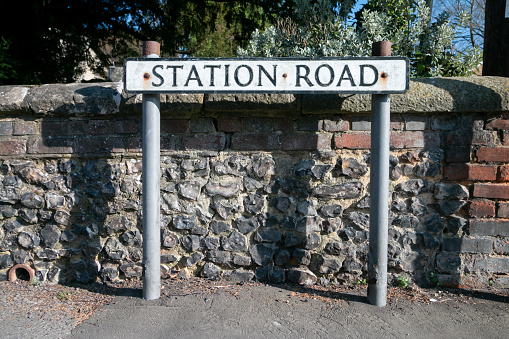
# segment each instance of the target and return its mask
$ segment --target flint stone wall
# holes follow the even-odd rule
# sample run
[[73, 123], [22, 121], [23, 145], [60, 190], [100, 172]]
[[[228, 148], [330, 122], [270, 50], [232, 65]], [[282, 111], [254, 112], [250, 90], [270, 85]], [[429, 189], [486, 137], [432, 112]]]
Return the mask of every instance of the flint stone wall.
[[[289, 281], [304, 284], [355, 283], [366, 277], [369, 218], [370, 95], [187, 95], [161, 95], [161, 271], [163, 277], [194, 274], [213, 279], [220, 275], [233, 280]], [[141, 96], [122, 93], [122, 83], [0, 87], [0, 279], [18, 262], [32, 265], [40, 282], [114, 280], [142, 276], [141, 153]], [[440, 283], [464, 287], [509, 286], [509, 79], [493, 77], [414, 79], [408, 94], [391, 96], [392, 118], [391, 123], [389, 269], [392, 275], [406, 277], [421, 284]]]

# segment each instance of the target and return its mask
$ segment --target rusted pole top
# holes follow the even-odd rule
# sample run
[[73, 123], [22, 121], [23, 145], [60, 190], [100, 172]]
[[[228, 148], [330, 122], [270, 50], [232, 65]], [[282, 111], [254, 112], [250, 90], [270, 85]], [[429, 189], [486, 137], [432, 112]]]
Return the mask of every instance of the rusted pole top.
[[159, 56], [160, 56], [160, 43], [159, 43], [155, 41], [144, 41], [143, 43], [142, 52], [142, 56], [145, 57], [149, 55], [155, 54]]
[[391, 56], [391, 42], [389, 41], [380, 41], [372, 44], [372, 56]]

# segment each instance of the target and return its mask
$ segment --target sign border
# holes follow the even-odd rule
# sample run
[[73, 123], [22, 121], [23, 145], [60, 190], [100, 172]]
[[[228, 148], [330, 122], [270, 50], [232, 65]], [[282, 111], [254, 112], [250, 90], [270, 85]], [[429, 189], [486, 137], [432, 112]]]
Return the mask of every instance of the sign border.
[[[137, 57], [124, 59], [124, 73], [123, 75], [124, 91], [128, 93], [145, 94], [156, 93], [163, 94], [194, 94], [198, 93], [209, 94], [300, 94], [312, 94], [317, 95], [324, 94], [400, 94], [405, 93], [409, 90], [410, 68], [410, 62], [407, 57], [391, 56], [386, 56], [382, 57], [250, 57], [228, 58], [171, 58], [141, 58]], [[269, 61], [273, 60], [280, 61], [305, 61], [336, 60], [380, 60], [384, 61], [397, 60], [401, 60], [405, 61], [406, 65], [405, 89], [401, 90], [373, 91], [365, 91], [359, 90], [355, 91], [349, 90], [342, 91], [338, 90], [324, 90], [318, 91], [308, 90], [304, 91], [294, 90], [265, 90], [252, 91], [248, 90], [244, 91], [234, 90], [199, 90], [179, 91], [157, 90], [139, 91], [127, 90], [126, 76], [126, 64], [130, 61], [158, 62], [171, 61], [188, 62], [199, 61], [254, 61], [258, 60]]]

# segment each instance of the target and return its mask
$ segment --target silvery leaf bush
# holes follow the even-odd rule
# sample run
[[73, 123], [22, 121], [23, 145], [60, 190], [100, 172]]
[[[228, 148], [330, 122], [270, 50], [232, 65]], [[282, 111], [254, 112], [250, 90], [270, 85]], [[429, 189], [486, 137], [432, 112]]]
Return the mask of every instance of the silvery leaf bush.
[[401, 10], [401, 0], [373, 0], [375, 9], [391, 8], [391, 11], [364, 9], [361, 14], [361, 24], [355, 28], [347, 22], [345, 16], [334, 16], [329, 0], [319, 0], [315, 2], [308, 0], [295, 0], [296, 7], [291, 18], [278, 19], [274, 25], [270, 26], [264, 31], [254, 31], [246, 48], [238, 48], [239, 57], [255, 56], [260, 57], [319, 57], [342, 56], [371, 56], [371, 43], [378, 41], [389, 40], [392, 44], [392, 55], [410, 58], [412, 76], [455, 76], [471, 74], [481, 60], [482, 51], [474, 48], [467, 53], [460, 53], [454, 50], [454, 40], [457, 33], [446, 15], [441, 15], [434, 23], [430, 24], [430, 11], [424, 0], [418, 0]]

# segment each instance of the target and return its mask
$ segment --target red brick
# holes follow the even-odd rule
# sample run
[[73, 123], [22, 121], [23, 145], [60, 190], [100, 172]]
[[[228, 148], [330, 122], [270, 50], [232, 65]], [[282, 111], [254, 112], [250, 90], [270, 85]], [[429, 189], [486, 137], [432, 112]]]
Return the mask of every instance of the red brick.
[[368, 133], [340, 133], [335, 135], [334, 140], [334, 144], [336, 149], [340, 149], [344, 148], [351, 149], [369, 149], [371, 146], [371, 135]]
[[281, 137], [281, 146], [283, 150], [295, 151], [302, 150], [331, 150], [331, 134], [321, 133], [316, 134], [308, 133], [303, 134], [283, 134]]
[[73, 139], [69, 137], [58, 138], [44, 137], [32, 137], [28, 142], [28, 149], [27, 153], [32, 154], [73, 154]]
[[182, 138], [182, 146], [184, 150], [192, 150], [190, 149], [199, 150], [206, 150], [221, 151], [225, 149], [226, 139], [224, 134], [196, 134], [194, 135], [184, 135]]
[[484, 200], [481, 200], [477, 201], [473, 201], [470, 203], [469, 210], [469, 216], [476, 218], [481, 218], [494, 217], [495, 215], [495, 203], [492, 201]]
[[170, 120], [162, 120], [160, 130], [161, 134], [179, 134], [188, 133], [189, 129], [189, 122], [188, 120], [180, 119], [174, 119]]
[[137, 136], [134, 136], [126, 139], [125, 141], [126, 149], [130, 152], [142, 152], [142, 139], [141, 135]]
[[217, 123], [218, 121], [218, 131], [221, 132], [240, 132], [242, 129], [242, 121], [238, 118], [218, 118]]
[[13, 135], [32, 135], [37, 133], [36, 130], [36, 123], [32, 121], [16, 121], [15, 123], [14, 121], [14, 126]]
[[450, 165], [444, 167], [444, 178], [447, 180], [460, 180], [493, 181], [497, 179], [497, 166], [487, 166], [475, 164], [460, 164], [458, 165]]
[[[41, 124], [41, 134], [44, 136], [61, 136], [70, 135], [69, 128], [69, 122], [63, 121], [47, 120], [43, 120]], [[84, 123], [81, 120], [80, 123]], [[74, 136], [77, 133], [73, 133]]]
[[503, 165], [498, 167], [497, 181], [502, 182], [504, 182], [509, 181], [509, 165]]
[[476, 154], [479, 162], [509, 162], [509, 147], [480, 147]]
[[473, 196], [481, 198], [502, 199], [509, 199], [509, 186], [505, 185], [495, 184], [475, 184], [474, 189]]
[[493, 129], [502, 130], [509, 130], [509, 119], [499, 118], [498, 118], [491, 121], [486, 125], [486, 129], [493, 130]]
[[[67, 134], [70, 135], [85, 135], [89, 134], [88, 121], [84, 120], [70, 120], [67, 126]], [[44, 134], [44, 129], [43, 132]]]
[[232, 137], [231, 144], [231, 148], [237, 150], [270, 150], [281, 149], [281, 144], [279, 134], [273, 133], [235, 133]]
[[23, 139], [10, 139], [6, 140], [0, 140], [0, 155], [6, 156], [17, 155], [21, 155], [26, 153], [27, 149], [27, 141]]
[[502, 218], [509, 218], [509, 203], [504, 202], [500, 202], [498, 203], [497, 204], [497, 217]]
[[406, 131], [404, 132], [392, 133], [390, 137], [390, 144], [391, 148], [403, 149], [404, 148], [427, 148], [440, 146], [440, 140], [438, 132], [412, 131]]

